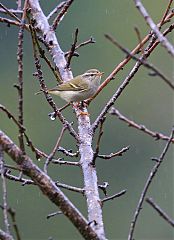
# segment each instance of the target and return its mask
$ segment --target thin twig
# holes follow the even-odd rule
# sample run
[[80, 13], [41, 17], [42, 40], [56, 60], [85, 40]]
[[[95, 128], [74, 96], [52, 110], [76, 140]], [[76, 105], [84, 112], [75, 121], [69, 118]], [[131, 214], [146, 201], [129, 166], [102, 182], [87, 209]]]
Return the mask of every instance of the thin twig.
[[[35, 147], [34, 146], [34, 145], [31, 140], [25, 132], [24, 130], [24, 135], [26, 139], [27, 143], [27, 144], [36, 155], [36, 159], [40, 159], [42, 157], [47, 157], [47, 155], [46, 154]], [[8, 118], [13, 120], [13, 122], [20, 128], [24, 128], [22, 129], [26, 130], [24, 126], [20, 124], [19, 123], [18, 121], [10, 111], [4, 106], [0, 104], [0, 110], [1, 110], [7, 114]]]
[[174, 0], [169, 0], [169, 2], [165, 12], [158, 26], [159, 27], [159, 31], [161, 27], [165, 21], [166, 18], [168, 13], [169, 13], [170, 7], [171, 9], [171, 5], [173, 1]]
[[[36, 32], [36, 28], [35, 30], [34, 25], [30, 19], [29, 18], [30, 24], [31, 22], [32, 27], [31, 31], [33, 31], [33, 37], [35, 38], [35, 42], [37, 46], [39, 51], [40, 57], [44, 59], [48, 66], [51, 70], [59, 84], [61, 84], [63, 82], [60, 76], [60, 75], [54, 66], [53, 67], [50, 61], [47, 57], [45, 53], [45, 50], [43, 50], [39, 43], [38, 38]], [[45, 45], [45, 40], [44, 43]]]
[[55, 31], [58, 25], [62, 20], [66, 14], [69, 8], [73, 2], [75, 0], [67, 0], [62, 9], [57, 16], [53, 22], [52, 27], [53, 30]]
[[74, 154], [71, 149], [68, 149], [68, 150], [60, 146], [59, 147], [57, 150], [59, 152], [61, 152], [67, 156], [72, 157], [78, 157], [79, 153], [79, 151], [75, 152]]
[[9, 19], [1, 17], [0, 18], [0, 22], [5, 23], [7, 23], [7, 26], [13, 25], [20, 26], [20, 23], [14, 20]]
[[[21, 14], [24, 12], [22, 10], [14, 9], [8, 9], [9, 12], [16, 14]], [[2, 8], [0, 8], [0, 12], [3, 13], [7, 14], [7, 11]]]
[[143, 55], [144, 53], [144, 47], [141, 37], [140, 31], [139, 31], [138, 27], [135, 26], [134, 28], [138, 38], [139, 44], [141, 45], [140, 50]]
[[62, 165], [73, 166], [78, 166], [79, 167], [80, 166], [79, 162], [76, 162], [66, 161], [59, 159], [53, 159], [51, 162], [51, 163], [56, 164]]
[[134, 60], [141, 62], [143, 65], [144, 66], [149, 69], [153, 71], [155, 74], [156, 75], [160, 77], [174, 90], [174, 84], [156, 67], [150, 63], [139, 58], [134, 55], [132, 55], [130, 51], [122, 46], [121, 44], [117, 42], [115, 38], [114, 38], [110, 35], [109, 34], [105, 34], [105, 37], [121, 50], [129, 56]]
[[49, 14], [47, 17], [48, 20], [55, 14], [59, 11], [57, 10], [59, 10], [65, 5], [66, 1], [62, 1], [64, 2], [59, 3]]
[[[24, 120], [23, 117], [24, 117], [23, 110], [23, 45], [24, 29], [26, 13], [26, 11], [28, 4], [28, 0], [25, 0], [23, 13], [21, 21], [21, 24], [19, 29], [18, 38], [17, 58], [18, 64], [18, 85], [17, 89], [18, 91], [18, 121], [20, 125], [23, 125]], [[23, 153], [24, 154], [25, 154], [25, 150], [24, 135], [24, 129], [19, 127], [19, 137], [18, 135], [19, 143], [20, 147]]]
[[80, 44], [76, 46], [75, 50], [76, 50], [82, 47], [92, 43], [92, 44], [97, 42], [95, 40], [93, 37], [90, 37], [90, 39], [81, 43]]
[[128, 240], [132, 240], [134, 232], [138, 217], [140, 213], [141, 208], [142, 210], [142, 205], [146, 196], [148, 190], [151, 184], [153, 179], [158, 171], [158, 170], [161, 165], [172, 141], [174, 133], [174, 128], [173, 128], [169, 139], [166, 144], [163, 150], [158, 159], [158, 160], [151, 170], [149, 175], [147, 179], [142, 192], [136, 208], [135, 211], [131, 224], [128, 237]]
[[114, 157], [118, 157], [119, 155], [119, 157], [123, 155], [123, 153], [124, 153], [129, 150], [130, 147], [128, 146], [123, 148], [119, 151], [114, 153], [112, 153], [108, 155], [104, 155], [98, 154], [98, 157], [106, 160], [110, 159]]
[[58, 41], [54, 31], [52, 29], [48, 22], [47, 18], [44, 14], [38, 0], [29, 0], [29, 2], [31, 9], [32, 18], [36, 21], [37, 29], [44, 38], [44, 41], [49, 48], [49, 52], [60, 74], [61, 78], [63, 81], [67, 81], [73, 78], [72, 72], [68, 69], [64, 68], [66, 67], [66, 60], [64, 56], [64, 52], [61, 49]]
[[8, 212], [7, 208], [8, 210], [7, 197], [7, 191], [6, 180], [4, 174], [5, 173], [4, 168], [4, 154], [1, 144], [0, 146], [0, 174], [2, 182], [2, 192], [3, 208], [3, 219], [5, 228], [5, 232], [10, 235], [10, 226], [8, 218]]
[[57, 215], [59, 215], [63, 214], [62, 211], [59, 211], [52, 213], [48, 215], [47, 216], [46, 218], [48, 219]]
[[81, 188], [76, 187], [61, 183], [58, 181], [56, 181], [56, 185], [61, 188], [69, 190], [75, 192], [80, 193], [84, 195], [85, 190]]
[[[89, 44], [91, 44], [96, 43], [96, 42], [93, 37], [89, 37], [91, 38], [79, 44], [75, 47], [75, 51], [76, 50], [80, 48]], [[73, 56], [79, 57], [78, 56], [80, 55], [76, 52], [74, 52]], [[65, 53], [65, 57], [67, 57], [69, 55], [70, 51], [66, 52]]]
[[101, 202], [102, 204], [107, 201], [114, 200], [114, 199], [119, 197], [125, 194], [126, 192], [126, 190], [124, 190], [120, 191], [120, 192], [110, 196], [102, 199]]
[[[120, 113], [116, 108], [112, 107], [109, 112], [110, 114], [115, 116], [119, 118], [122, 121], [128, 124], [129, 127], [133, 127], [151, 136], [156, 140], [162, 139], [163, 140], [168, 141], [169, 139], [169, 137], [162, 134], [163, 133], [155, 132], [149, 129], [145, 126], [141, 124], [137, 124], [137, 123], [129, 119]], [[174, 143], [174, 139], [172, 139], [172, 143]]]
[[22, 183], [22, 186], [27, 185], [35, 185], [35, 184], [32, 180], [23, 178], [23, 176], [22, 178], [20, 174], [18, 177], [14, 175], [11, 174], [9, 170], [7, 170], [6, 172], [5, 170], [4, 176], [8, 179], [12, 181], [18, 182]]
[[[112, 79], [114, 79], [115, 75], [124, 68], [124, 67], [131, 59], [131, 57], [130, 56], [126, 56], [126, 58], [119, 63], [113, 70], [105, 80], [100, 86], [97, 91], [95, 95], [87, 101], [88, 103], [89, 104], [103, 89], [104, 88], [109, 84]], [[142, 42], [135, 47], [131, 52], [132, 55], [134, 55], [139, 52], [140, 49], [143, 44], [144, 46], [146, 42], [147, 43], [152, 36], [154, 34], [150, 33], [143, 38]], [[167, 22], [174, 16], [174, 12], [172, 12], [168, 14], [163, 23], [163, 25]], [[168, 29], [169, 31], [169, 28], [171, 32], [172, 28], [171, 25]], [[163, 35], [165, 35], [169, 32], [168, 30], [165, 34], [163, 31]], [[160, 23], [156, 25], [159, 26]], [[156, 47], [156, 46], [157, 45], [153, 46]], [[158, 46], [158, 43], [157, 44]]]
[[134, 0], [135, 4], [137, 8], [144, 18], [146, 22], [150, 27], [157, 37], [163, 47], [167, 49], [167, 51], [172, 55], [170, 56], [174, 57], [174, 48], [172, 44], [167, 40], [159, 30], [157, 26], [153, 21], [152, 18], [151, 18], [146, 10], [140, 0]]
[[93, 163], [95, 166], [95, 161], [96, 159], [99, 155], [100, 142], [103, 134], [103, 126], [106, 119], [106, 117], [104, 117], [100, 123], [100, 125], [98, 137], [96, 147], [96, 149], [94, 153], [93, 159]]
[[71, 60], [73, 56], [76, 49], [77, 40], [79, 31], [77, 27], [77, 29], [75, 31], [73, 44], [72, 44], [71, 48], [67, 57], [67, 61], [66, 68], [69, 68], [70, 66]]
[[[92, 126], [93, 131], [95, 131], [97, 128], [102, 118], [107, 114], [109, 110], [114, 104], [119, 97], [127, 86], [128, 86], [131, 81], [136, 73], [139, 69], [142, 64], [139, 60], [134, 66], [122, 83], [119, 87], [114, 94], [107, 103], [95, 121]], [[143, 61], [148, 58], [154, 49], [158, 46], [159, 42], [160, 41], [156, 41], [149, 50], [149, 45], [151, 45], [151, 42], [145, 49], [145, 53], [141, 56], [140, 60], [144, 60]], [[165, 35], [172, 31], [174, 28], [174, 24], [173, 24], [163, 32], [163, 35]], [[104, 86], [102, 85], [102, 83], [100, 87]], [[88, 101], [89, 102], [92, 100]], [[104, 85], [105, 87], [105, 84]]]
[[63, 127], [60, 134], [54, 147], [52, 151], [47, 158], [44, 165], [44, 172], [47, 173], [47, 169], [49, 164], [53, 158], [59, 146], [63, 136], [66, 129], [66, 127]]
[[18, 166], [8, 165], [10, 164], [4, 164], [4, 168], [6, 169], [10, 169], [18, 171], [22, 171], [21, 170]]
[[146, 198], [146, 202], [154, 209], [155, 209], [162, 218], [173, 227], [174, 227], [174, 220], [169, 217], [159, 206], [160, 205], [158, 205], [154, 202], [152, 198]]
[[[11, 217], [12, 222], [14, 230], [16, 235], [16, 239], [19, 240], [21, 240], [20, 234], [16, 219], [16, 214], [15, 210], [10, 207], [10, 208], [7, 209], [8, 212]], [[4, 209], [5, 208], [1, 205], [0, 204], [0, 208]]]
[[0, 7], [5, 10], [7, 14], [13, 18], [20, 23], [22, 21], [11, 11], [9, 11], [11, 10], [6, 7], [1, 3], [0, 2]]

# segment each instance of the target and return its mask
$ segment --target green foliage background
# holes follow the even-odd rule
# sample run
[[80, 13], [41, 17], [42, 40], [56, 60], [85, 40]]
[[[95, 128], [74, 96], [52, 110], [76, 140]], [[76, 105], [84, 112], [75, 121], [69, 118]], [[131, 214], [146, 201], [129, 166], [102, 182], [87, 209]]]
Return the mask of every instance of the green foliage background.
[[[109, 182], [108, 194], [113, 194], [127, 188], [127, 193], [123, 196], [105, 204], [103, 209], [106, 232], [108, 239], [126, 239], [134, 211], [141, 192], [151, 168], [155, 164], [149, 159], [159, 156], [165, 144], [162, 140], [156, 141], [150, 137], [126, 125], [112, 116], [108, 116], [104, 128], [104, 133], [100, 148], [103, 155], [119, 150], [125, 146], [130, 145], [130, 150], [119, 158], [108, 161], [97, 159], [97, 167], [99, 183]], [[79, 37], [79, 42], [87, 40], [92, 35], [95, 39], [97, 44], [89, 45], [79, 50], [80, 58], [73, 58], [72, 67], [74, 76], [90, 68], [97, 68], [105, 72], [105, 77], [111, 72], [118, 63], [124, 59], [124, 54], [105, 39], [104, 33], [110, 33], [122, 44], [130, 50], [139, 43], [133, 27], [137, 26], [140, 31], [142, 37], [148, 33], [149, 29], [135, 7], [133, 1], [127, 0], [87, 0], [75, 0], [72, 6], [56, 31], [58, 39], [63, 50], [67, 51], [70, 47], [73, 40], [74, 31], [78, 27], [80, 32]], [[121, 112], [138, 123], [144, 124], [150, 129], [169, 135], [173, 122], [173, 92], [159, 77], [150, 77], [147, 69], [142, 68], [118, 100], [115, 105]], [[81, 239], [80, 235], [65, 217], [61, 215], [47, 220], [46, 216], [52, 212], [57, 211], [56, 207], [45, 198], [35, 186], [22, 186], [18, 183], [8, 181], [8, 204], [16, 210], [18, 225], [23, 239], [30, 240], [47, 240], [51, 235], [53, 239]], [[32, 75], [35, 69], [32, 53], [31, 36], [25, 31], [24, 46], [24, 124], [30, 137], [36, 146], [48, 153], [52, 150], [62, 126], [58, 121], [49, 121], [48, 114], [51, 110], [43, 96], [35, 96], [34, 93], [38, 91], [39, 87], [38, 81]], [[16, 58], [18, 27], [9, 27], [0, 23], [0, 39], [1, 43], [0, 50], [0, 103], [4, 105], [17, 116], [17, 92], [13, 86], [17, 81], [17, 62]], [[148, 194], [172, 217], [173, 211], [173, 157], [171, 148], [154, 181], [151, 186]], [[166, 224], [148, 204], [144, 203], [135, 232], [135, 239], [173, 239], [173, 232], [170, 226]], [[134, 64], [133, 60], [127, 65], [93, 102], [89, 108], [92, 123], [106, 103], [127, 75]], [[49, 167], [49, 173], [55, 180], [76, 186], [83, 186], [82, 171], [73, 167], [67, 167], [54, 165]], [[158, 47], [151, 56], [149, 60], [161, 69], [173, 81], [173, 61], [164, 48]], [[160, 0], [156, 1], [142, 1], [156, 23], [160, 20], [168, 1]], [[18, 144], [17, 139], [18, 132], [16, 127], [4, 114], [0, 112], [0, 128], [6, 133]], [[86, 215], [86, 205], [84, 197], [78, 194], [65, 191], [74, 204]], [[55, 86], [56, 82], [48, 67], [42, 61], [45, 80], [49, 87]], [[48, 1], [40, 0], [44, 12], [48, 14], [60, 1]], [[67, 134], [62, 142], [62, 146], [76, 150], [74, 140]], [[69, 107], [64, 113], [69, 121], [74, 121], [76, 127], [76, 117]], [[28, 153], [39, 166], [43, 167], [44, 160], [36, 161], [33, 154], [27, 149]], [[10, 8], [15, 7], [15, 1], [0, 1]], [[58, 98], [55, 98], [57, 105], [61, 106], [65, 103]], [[0, 217], [0, 225], [2, 228], [2, 211]], [[13, 162], [6, 156], [9, 164]], [[172, 33], [168, 37], [172, 42]], [[57, 157], [63, 156], [58, 153]], [[93, 148], [95, 149], [95, 142]]]

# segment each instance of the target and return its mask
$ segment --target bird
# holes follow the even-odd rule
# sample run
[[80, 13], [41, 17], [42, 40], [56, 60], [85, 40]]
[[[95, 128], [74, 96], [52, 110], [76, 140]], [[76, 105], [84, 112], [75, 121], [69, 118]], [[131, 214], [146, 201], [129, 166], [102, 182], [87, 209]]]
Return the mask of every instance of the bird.
[[[49, 94], [57, 95], [67, 102], [80, 102], [85, 100], [93, 96], [97, 91], [100, 85], [101, 78], [104, 73], [96, 69], [89, 69], [84, 73], [75, 77], [72, 79], [59, 85], [54, 88], [50, 89], [47, 90]], [[36, 95], [44, 92], [42, 90], [38, 92], [37, 91]]]

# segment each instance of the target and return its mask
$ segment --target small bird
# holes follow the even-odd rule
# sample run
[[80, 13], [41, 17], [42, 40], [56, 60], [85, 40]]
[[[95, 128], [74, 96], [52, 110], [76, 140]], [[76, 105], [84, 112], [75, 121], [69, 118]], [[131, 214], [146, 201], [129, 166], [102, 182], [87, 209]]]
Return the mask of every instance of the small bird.
[[[59, 85], [54, 88], [50, 89], [48, 89], [48, 93], [60, 96], [63, 99], [68, 102], [79, 102], [87, 99], [93, 96], [97, 91], [100, 85], [101, 78], [104, 73], [105, 72], [100, 72], [99, 70], [95, 69], [91, 69], [82, 74], [77, 76], [69, 81], [66, 82]], [[40, 91], [35, 94], [39, 94], [43, 92], [44, 91]]]

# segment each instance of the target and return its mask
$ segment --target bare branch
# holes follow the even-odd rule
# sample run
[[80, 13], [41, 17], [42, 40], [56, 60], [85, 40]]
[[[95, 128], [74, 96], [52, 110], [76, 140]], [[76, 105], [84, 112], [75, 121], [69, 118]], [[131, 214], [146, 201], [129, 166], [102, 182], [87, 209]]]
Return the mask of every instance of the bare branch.
[[78, 151], [74, 153], [73, 153], [71, 149], [67, 150], [65, 148], [58, 146], [60, 147], [56, 150], [59, 152], [61, 152], [67, 156], [74, 157], [78, 157], [79, 153], [79, 151]]
[[51, 28], [48, 22], [47, 18], [44, 14], [41, 8], [38, 0], [29, 0], [29, 2], [31, 9], [31, 13], [33, 17], [36, 21], [37, 27], [37, 29], [39, 29], [44, 37], [45, 42], [46, 42], [49, 47], [50, 53], [52, 57], [52, 58], [56, 65], [61, 77], [64, 80], [62, 81], [67, 81], [73, 78], [72, 73], [71, 71], [65, 68], [66, 66], [66, 60], [64, 56], [64, 54], [60, 47], [55, 34], [53, 30]]
[[3, 240], [14, 240], [14, 238], [12, 236], [5, 232], [0, 229], [0, 239]]
[[[23, 119], [23, 45], [24, 29], [26, 13], [26, 9], [28, 4], [28, 0], [25, 0], [23, 13], [21, 21], [21, 24], [19, 29], [18, 38], [17, 58], [18, 64], [18, 84], [19, 84], [17, 88], [18, 92], [18, 121], [20, 125], [23, 125], [24, 120]], [[23, 128], [19, 127], [19, 136], [18, 136], [20, 147], [23, 153], [24, 155], [25, 153], [25, 149], [24, 136], [24, 132], [25, 130]]]
[[[24, 133], [24, 135], [26, 139], [27, 143], [27, 144], [36, 155], [36, 158], [39, 159], [41, 157], [47, 157], [47, 155], [43, 152], [36, 148], [34, 146], [31, 140], [25, 132]], [[18, 121], [10, 111], [4, 106], [0, 104], [0, 110], [1, 110], [7, 114], [8, 118], [13, 120], [13, 121], [19, 128], [23, 128], [23, 130], [25, 130], [25, 127], [18, 122]]]
[[62, 20], [66, 14], [69, 8], [73, 2], [75, 0], [67, 0], [64, 5], [62, 9], [58, 15], [53, 22], [52, 27], [53, 31], [55, 31], [58, 25]]
[[6, 13], [17, 21], [20, 22], [20, 19], [11, 11], [7, 8], [1, 3], [0, 2], [0, 7], [6, 11]]
[[7, 208], [8, 210], [7, 197], [7, 189], [6, 182], [4, 174], [5, 170], [4, 172], [4, 154], [2, 146], [0, 144], [0, 174], [2, 182], [2, 192], [3, 208], [3, 219], [5, 228], [5, 232], [9, 235], [10, 235], [10, 226], [8, 218], [8, 212]]
[[[8, 9], [8, 11], [14, 14], [21, 14], [24, 12], [22, 10], [16, 9]], [[7, 14], [7, 11], [2, 8], [0, 8], [0, 12], [6, 14]]]
[[117, 42], [115, 38], [114, 38], [110, 35], [109, 34], [105, 34], [105, 37], [109, 40], [116, 46], [129, 56], [133, 59], [142, 63], [144, 67], [145, 67], [153, 71], [155, 74], [156, 75], [160, 77], [174, 90], [174, 84], [156, 67], [150, 63], [148, 63], [148, 62], [141, 59], [131, 54], [131, 53], [128, 49], [124, 48], [121, 44]]
[[[94, 96], [90, 99], [88, 100], [88, 104], [101, 92], [103, 88], [107, 86], [112, 79], [114, 79], [114, 76], [121, 70], [122, 70], [125, 65], [129, 62], [131, 58], [130, 56], [125, 56], [127, 57], [114, 68], [114, 69], [105, 80], [100, 86], [98, 90]], [[141, 43], [138, 44], [131, 52], [132, 55], [134, 55], [140, 51], [142, 45], [144, 46], [149, 40], [152, 36], [154, 34], [150, 33], [144, 37], [144, 38]], [[174, 12], [172, 12], [168, 14], [163, 23], [163, 25], [167, 22], [174, 16]], [[173, 23], [168, 29], [168, 31], [167, 30], [163, 32], [163, 35], [165, 35], [173, 29]], [[155, 48], [159, 43], [158, 41], [158, 43], [152, 47]], [[160, 23], [156, 26], [161, 26], [161, 20]], [[153, 40], [152, 43], [153, 45]]]
[[80, 166], [79, 162], [74, 162], [66, 161], [59, 159], [54, 159], [50, 162], [54, 164], [65, 165], [74, 166], [78, 166], [79, 167]]
[[59, 211], [52, 213], [48, 215], [47, 214], [47, 219], [48, 219], [57, 215], [59, 215], [64, 214], [60, 211]]
[[166, 19], [168, 14], [171, 7], [171, 5], [173, 1], [174, 0], [169, 0], [169, 2], [165, 12], [158, 26], [160, 31], [161, 26], [162, 26]]
[[140, 50], [143, 55], [144, 53], [144, 47], [141, 36], [140, 32], [138, 28], [138, 27], [135, 26], [134, 28], [138, 38], [139, 44], [141, 45]]
[[151, 170], [149, 175], [147, 179], [140, 197], [139, 201], [135, 210], [135, 211], [131, 224], [128, 237], [128, 240], [132, 240], [134, 232], [138, 217], [140, 213], [141, 208], [142, 210], [142, 205], [146, 196], [148, 190], [153, 179], [158, 171], [158, 170], [161, 165], [172, 141], [174, 133], [174, 129], [172, 129], [171, 135], [158, 159], [158, 160]]
[[152, 19], [147, 12], [140, 0], [134, 0], [135, 4], [137, 8], [140, 12], [144, 18], [146, 22], [150, 27], [155, 34], [162, 45], [162, 46], [166, 48], [169, 53], [170, 53], [173, 58], [174, 56], [174, 48], [172, 44], [167, 40], [159, 30], [157, 26], [153, 21]]
[[102, 204], [107, 201], [114, 200], [114, 199], [119, 197], [125, 194], [126, 192], [126, 190], [124, 190], [120, 191], [120, 192], [108, 197], [102, 199], [101, 202]]
[[64, 6], [66, 2], [67, 1], [62, 1], [64, 2], [61, 2], [51, 11], [47, 17], [48, 20], [55, 14], [59, 11], [57, 10], [60, 10], [63, 6], [64, 8]]
[[8, 179], [12, 181], [18, 182], [22, 183], [22, 186], [29, 185], [35, 185], [35, 184], [32, 180], [23, 178], [20, 174], [18, 177], [9, 173], [11, 172], [8, 170], [6, 172], [5, 170], [4, 176]]
[[70, 66], [71, 60], [74, 55], [74, 53], [76, 49], [77, 40], [78, 36], [78, 31], [79, 33], [78, 27], [75, 32], [74, 39], [74, 41], [69, 52], [68, 56], [67, 57], [67, 61], [66, 68], [69, 68]]
[[[80, 48], [89, 44], [91, 44], [96, 43], [96, 42], [93, 37], [90, 37], [90, 39], [81, 43], [75, 47], [75, 51], [76, 50]], [[70, 51], [69, 51], [65, 53], [65, 57], [67, 57], [69, 55]], [[79, 54], [76, 52], [74, 52], [73, 56], [77, 56], [78, 58]]]
[[56, 186], [60, 187], [61, 188], [69, 190], [75, 192], [80, 193], [84, 195], [84, 191], [85, 193], [84, 189], [76, 187], [61, 183], [58, 181], [56, 181]]
[[44, 166], [44, 172], [47, 173], [47, 169], [48, 165], [53, 158], [59, 146], [64, 133], [66, 129], [66, 127], [63, 127], [61, 131], [60, 136], [59, 136], [55, 145], [52, 151], [47, 158], [45, 163]]
[[[7, 210], [9, 214], [11, 217], [12, 223], [16, 236], [17, 240], [21, 240], [21, 239], [18, 226], [17, 225], [16, 217], [16, 213], [14, 209], [10, 208], [7, 209]], [[4, 207], [0, 205], [0, 208], [4, 209]]]
[[64, 215], [68, 217], [71, 222], [73, 223], [84, 238], [87, 239], [101, 240], [101, 238], [99, 238], [97, 234], [91, 226], [89, 226], [87, 221], [86, 220], [70, 201], [48, 176], [35, 165], [32, 161], [27, 155], [23, 155], [20, 149], [1, 131], [0, 132], [0, 144], [5, 152], [23, 169], [23, 173], [31, 178], [40, 189], [46, 197], [47, 196], [50, 200], [50, 201], [57, 205], [64, 214]]
[[102, 215], [102, 209], [101, 207], [99, 194], [98, 187], [98, 182], [96, 170], [95, 166], [93, 163], [93, 154], [94, 154], [91, 146], [92, 140], [91, 127], [89, 119], [89, 116], [81, 116], [78, 118], [79, 132], [80, 143], [79, 147], [80, 159], [80, 163], [82, 168], [84, 181], [85, 196], [87, 201], [88, 211], [88, 222], [91, 223], [95, 222], [97, 224], [93, 224], [93, 226], [96, 231], [100, 237], [100, 240], [102, 240], [106, 239], [105, 236], [103, 220]]
[[173, 227], [174, 227], [174, 220], [169, 217], [158, 205], [154, 202], [152, 198], [146, 198], [146, 202], [154, 209], [155, 209], [162, 218]]
[[20, 23], [16, 21], [5, 18], [0, 17], [0, 22], [5, 23], [7, 23], [7, 26], [13, 25], [20, 26]]
[[[164, 140], [168, 141], [169, 139], [169, 137], [162, 134], [163, 133], [155, 132], [149, 129], [145, 126], [141, 124], [137, 124], [137, 123], [129, 119], [120, 113], [116, 108], [112, 107], [109, 112], [110, 114], [115, 116], [119, 118], [122, 121], [128, 124], [129, 127], [133, 127], [151, 136], [157, 140], [161, 139]], [[174, 143], [174, 139], [171, 139], [172, 143]]]
[[99, 151], [101, 138], [103, 134], [103, 125], [106, 119], [106, 117], [104, 117], [101, 122], [100, 125], [98, 137], [97, 141], [96, 148], [93, 159], [93, 164], [95, 164], [95, 161], [96, 159], [99, 155]]
[[104, 155], [98, 154], [98, 157], [106, 160], [110, 159], [114, 157], [122, 156], [123, 154], [124, 153], [129, 150], [130, 147], [128, 146], [123, 148], [119, 151], [114, 153], [112, 153], [108, 155]]
[[[95, 132], [101, 120], [108, 112], [110, 108], [111, 108], [122, 93], [129, 84], [132, 79], [136, 73], [139, 69], [142, 64], [139, 60], [134, 66], [130, 72], [119, 87], [111, 98], [107, 103], [95, 121], [92, 126], [93, 131]], [[150, 44], [146, 47], [145, 52], [141, 57], [140, 60], [144, 60], [143, 61], [148, 58], [153, 50], [158, 46], [159, 42], [160, 41], [156, 41], [152, 46], [151, 45], [151, 43], [148, 43]], [[172, 31], [174, 28], [174, 24], [173, 24], [163, 32], [163, 35], [165, 35]], [[103, 86], [106, 86], [104, 82], [104, 84], [105, 85], [101, 84], [101, 88]], [[113, 76], [114, 70], [111, 75]], [[149, 45], [152, 47], [149, 48]], [[111, 78], [109, 77], [108, 77], [109, 79]], [[106, 78], [105, 82], [107, 80]], [[95, 94], [94, 97], [96, 96]], [[129, 56], [128, 58], [130, 58]], [[117, 67], [116, 69], [118, 69]]]

